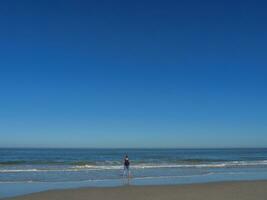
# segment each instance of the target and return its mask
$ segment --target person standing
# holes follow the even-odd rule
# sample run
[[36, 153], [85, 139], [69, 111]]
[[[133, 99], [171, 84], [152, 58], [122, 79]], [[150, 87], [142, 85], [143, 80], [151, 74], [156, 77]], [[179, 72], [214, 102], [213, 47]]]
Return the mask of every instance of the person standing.
[[127, 176], [128, 182], [129, 185], [130, 173], [130, 163], [128, 155], [125, 155], [124, 162], [124, 176]]

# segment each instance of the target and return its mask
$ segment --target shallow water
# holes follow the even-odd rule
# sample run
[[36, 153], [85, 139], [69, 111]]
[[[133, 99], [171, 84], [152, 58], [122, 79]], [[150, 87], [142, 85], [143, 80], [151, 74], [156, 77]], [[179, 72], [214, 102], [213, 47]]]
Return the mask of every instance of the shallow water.
[[128, 153], [131, 163], [131, 171], [132, 177], [131, 184], [137, 185], [195, 183], [214, 181], [235, 180], [252, 180], [267, 179], [267, 149], [0, 149], [0, 197], [11, 196], [49, 189], [88, 186], [113, 186], [125, 184], [122, 180], [123, 169], [122, 164], [124, 155]]

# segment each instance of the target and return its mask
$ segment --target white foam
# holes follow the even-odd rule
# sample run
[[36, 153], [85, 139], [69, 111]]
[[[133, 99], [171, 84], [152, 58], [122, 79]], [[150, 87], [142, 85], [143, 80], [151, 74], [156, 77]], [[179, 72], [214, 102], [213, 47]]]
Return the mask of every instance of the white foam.
[[[131, 169], [147, 169], [166, 168], [217, 168], [238, 167], [247, 167], [256, 166], [254, 167], [261, 166], [267, 166], [267, 160], [262, 160], [260, 161], [232, 161], [220, 163], [216, 163], [194, 164], [143, 164], [136, 164], [131, 165]], [[122, 170], [124, 166], [118, 165], [78, 165], [80, 166], [75, 166], [70, 168], [58, 169], [5, 169], [0, 169], [0, 173], [11, 173], [30, 172], [40, 172], [61, 171], [72, 171], [93, 170]]]

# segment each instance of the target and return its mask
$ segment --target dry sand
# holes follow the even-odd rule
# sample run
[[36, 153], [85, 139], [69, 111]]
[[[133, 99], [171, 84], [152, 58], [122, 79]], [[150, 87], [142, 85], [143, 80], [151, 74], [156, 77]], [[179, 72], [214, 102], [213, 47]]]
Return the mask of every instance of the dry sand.
[[267, 200], [267, 181], [242, 181], [240, 182], [232, 182], [210, 183], [202, 184], [180, 185], [156, 186], [128, 186], [109, 188], [84, 188], [76, 189], [54, 190], [31, 194], [13, 198], [8, 198], [11, 200]]

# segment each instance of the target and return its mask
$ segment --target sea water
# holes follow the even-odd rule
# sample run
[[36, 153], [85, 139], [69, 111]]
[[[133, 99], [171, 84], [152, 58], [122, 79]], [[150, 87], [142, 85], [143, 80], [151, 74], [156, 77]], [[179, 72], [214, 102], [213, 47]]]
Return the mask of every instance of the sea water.
[[131, 177], [130, 184], [137, 185], [169, 184], [192, 183], [197, 183], [215, 181], [248, 180], [254, 180], [267, 179], [267, 149], [165, 149], [26, 149], [2, 148], [0, 151], [0, 198], [49, 189], [78, 187], [89, 186], [97, 187], [102, 186], [115, 186], [124, 184], [123, 177], [123, 160], [125, 155], [128, 155], [131, 163], [130, 167]]

